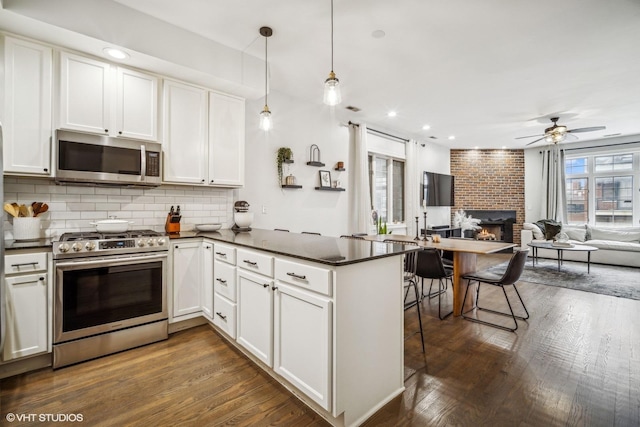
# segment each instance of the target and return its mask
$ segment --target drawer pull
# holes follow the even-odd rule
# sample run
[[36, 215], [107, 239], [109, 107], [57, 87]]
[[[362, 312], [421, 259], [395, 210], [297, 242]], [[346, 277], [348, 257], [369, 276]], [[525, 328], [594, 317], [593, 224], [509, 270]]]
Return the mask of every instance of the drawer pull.
[[255, 262], [248, 260], [243, 260], [243, 262], [251, 266], [257, 266], [257, 262]]
[[298, 275], [294, 273], [288, 272], [286, 274], [294, 278], [302, 280], [306, 280], [306, 276], [304, 275]]
[[279, 287], [273, 286], [272, 289], [274, 291], [276, 291], [278, 288]]
[[27, 266], [31, 265], [35, 267], [38, 265], [38, 262], [28, 262], [24, 263], [12, 264], [11, 267], [19, 268], [23, 266]]
[[228, 282], [225, 280], [220, 278], [216, 278], [216, 282], [217, 281], [223, 284], [225, 284]]
[[222, 313], [220, 312], [216, 312], [216, 316], [217, 315], [221, 318], [226, 321], [227, 317], [227, 316], [222, 315]]
[[217, 256], [218, 255], [222, 257], [226, 257], [227, 255], [226, 253], [220, 252], [215, 252]]

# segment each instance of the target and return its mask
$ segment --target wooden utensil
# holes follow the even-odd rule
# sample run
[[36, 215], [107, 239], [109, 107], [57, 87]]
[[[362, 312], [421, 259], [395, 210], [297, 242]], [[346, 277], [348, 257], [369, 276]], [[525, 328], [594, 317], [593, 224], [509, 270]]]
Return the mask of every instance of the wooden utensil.
[[40, 214], [48, 211], [48, 205], [46, 203], [42, 203], [41, 207], [39, 209], [37, 214], [33, 216], [36, 216]]
[[34, 216], [34, 211], [32, 206], [28, 206], [27, 208], [28, 212], [28, 217], [34, 217], [35, 215]]
[[18, 214], [12, 204], [6, 203], [4, 205], [4, 210], [12, 216], [17, 218]]
[[21, 205], [19, 205], [19, 216], [22, 217], [27, 217], [29, 216], [29, 212], [27, 206], [23, 204]]
[[43, 203], [39, 202], [33, 202], [31, 206], [32, 206], [34, 215], [33, 215], [34, 217], [38, 215], [39, 214]]

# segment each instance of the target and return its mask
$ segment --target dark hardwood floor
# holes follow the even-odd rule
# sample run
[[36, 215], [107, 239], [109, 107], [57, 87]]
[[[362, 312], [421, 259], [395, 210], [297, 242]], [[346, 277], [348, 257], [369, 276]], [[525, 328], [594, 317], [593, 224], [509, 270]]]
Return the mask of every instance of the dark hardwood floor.
[[[422, 303], [427, 355], [422, 354], [415, 310], [405, 311], [405, 392], [368, 420], [366, 426], [424, 425], [493, 426], [640, 426], [640, 301], [631, 300], [529, 283], [519, 283], [519, 288], [532, 316], [515, 334], [453, 317], [440, 322], [437, 316], [437, 298]], [[83, 422], [63, 425], [118, 426], [213, 426], [224, 425], [245, 426], [268, 425], [299, 426], [327, 426], [324, 421], [206, 325], [171, 335], [169, 340], [54, 371], [47, 369], [0, 380], [0, 425], [48, 425], [40, 422], [6, 422], [6, 414], [82, 414]], [[507, 259], [508, 255], [499, 254], [479, 258], [479, 266], [485, 267]], [[486, 302], [500, 301], [487, 291]]]

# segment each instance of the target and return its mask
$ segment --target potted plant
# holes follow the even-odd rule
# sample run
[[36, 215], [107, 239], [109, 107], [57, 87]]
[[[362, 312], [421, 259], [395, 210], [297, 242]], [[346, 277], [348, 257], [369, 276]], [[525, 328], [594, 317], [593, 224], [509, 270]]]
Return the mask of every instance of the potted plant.
[[293, 154], [291, 149], [287, 147], [280, 147], [277, 152], [276, 162], [277, 164], [278, 183], [281, 187], [283, 180], [283, 173], [282, 164], [292, 160]]

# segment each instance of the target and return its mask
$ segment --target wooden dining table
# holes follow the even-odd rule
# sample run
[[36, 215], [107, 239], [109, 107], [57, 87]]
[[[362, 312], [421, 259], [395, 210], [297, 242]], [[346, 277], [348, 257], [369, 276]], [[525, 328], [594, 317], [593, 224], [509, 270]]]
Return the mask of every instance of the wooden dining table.
[[464, 274], [476, 272], [477, 255], [494, 253], [517, 246], [515, 243], [491, 241], [481, 241], [473, 239], [453, 238], [441, 238], [439, 243], [434, 243], [429, 237], [429, 240], [418, 240], [409, 236], [392, 234], [394, 235], [373, 235], [363, 236], [366, 240], [382, 242], [385, 240], [390, 240], [403, 241], [415, 243], [422, 247], [446, 251], [451, 251], [453, 254], [453, 310], [454, 316], [460, 316], [463, 309], [463, 301], [465, 288], [462, 277]]

